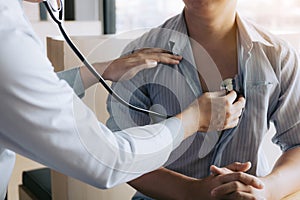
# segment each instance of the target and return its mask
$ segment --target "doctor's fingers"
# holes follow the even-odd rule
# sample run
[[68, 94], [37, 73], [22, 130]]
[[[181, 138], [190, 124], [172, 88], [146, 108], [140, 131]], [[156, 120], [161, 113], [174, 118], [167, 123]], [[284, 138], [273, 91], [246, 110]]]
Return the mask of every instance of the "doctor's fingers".
[[226, 106], [226, 116], [227, 120], [230, 119], [228, 120], [234, 119], [240, 117], [245, 106], [246, 101], [245, 100], [243, 97], [240, 97], [236, 102], [231, 105], [227, 103]]
[[235, 101], [237, 97], [237, 93], [233, 90], [231, 91], [224, 97], [229, 104], [233, 104]]
[[239, 107], [239, 108], [232, 106], [230, 107], [226, 110], [226, 120], [230, 121], [230, 120], [238, 118], [241, 116], [243, 109], [243, 107]]
[[239, 118], [235, 118], [237, 119], [226, 119], [223, 126], [222, 130], [230, 129], [236, 127], [237, 126], [239, 122]]
[[221, 106], [224, 108], [226, 116], [230, 115], [229, 116], [234, 114], [243, 108], [244, 108], [245, 104], [245, 99], [241, 97], [237, 99], [237, 93], [234, 91], [232, 91], [227, 94], [228, 95], [223, 96], [215, 97], [217, 98], [212, 98], [212, 101], [214, 101], [214, 104], [217, 105]]
[[140, 65], [145, 64], [146, 60], [154, 60], [159, 63], [168, 64], [179, 64], [182, 59], [182, 56], [174, 55], [167, 51], [162, 49], [158, 49], [156, 48], [154, 49], [148, 49], [144, 50], [144, 49], [136, 51], [132, 54], [128, 55], [128, 58], [131, 60], [132, 64]]
[[224, 129], [226, 129], [233, 128], [237, 126], [240, 120], [241, 114], [242, 116], [242, 111], [243, 111], [242, 109], [236, 110], [227, 110], [225, 119], [224, 120]]
[[145, 63], [138, 65], [133, 66], [135, 67], [127, 66], [127, 67], [122, 76], [118, 79], [119, 81], [124, 80], [128, 80], [132, 78], [140, 71], [144, 69], [156, 67], [157, 65], [157, 61], [153, 60], [146, 60]]
[[242, 110], [239, 110], [235, 111], [235, 113], [232, 113], [232, 111], [226, 113], [226, 117], [224, 121], [224, 126], [231, 124], [233, 122], [237, 121], [237, 122], [239, 121], [242, 114]]
[[131, 53], [141, 53], [139, 52], [146, 53], [164, 53], [173, 54], [172, 52], [165, 49], [159, 48], [142, 48], [140, 49], [135, 50]]
[[[225, 115], [222, 117], [221, 117], [222, 115], [220, 114], [217, 116], [211, 118], [215, 119], [211, 121], [210, 127], [209, 131], [211, 131], [215, 129], [219, 131], [233, 128], [237, 126], [239, 122], [241, 113], [237, 113], [234, 115]], [[223, 112], [222, 110], [221, 112]]]
[[246, 104], [246, 101], [244, 97], [239, 97], [233, 104], [233, 109], [235, 109], [239, 110], [244, 108]]

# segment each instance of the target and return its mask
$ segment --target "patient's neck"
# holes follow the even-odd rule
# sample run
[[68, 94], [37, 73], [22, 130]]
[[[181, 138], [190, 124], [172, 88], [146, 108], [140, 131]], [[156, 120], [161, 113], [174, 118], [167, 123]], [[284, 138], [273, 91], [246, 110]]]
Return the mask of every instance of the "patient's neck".
[[231, 42], [235, 39], [234, 36], [236, 32], [236, 25], [235, 21], [236, 15], [235, 6], [234, 8], [230, 8], [222, 10], [221, 12], [214, 10], [213, 11], [203, 10], [196, 12], [193, 10], [191, 11], [186, 8], [185, 11], [185, 17], [188, 30], [190, 37], [198, 42], [204, 46], [209, 46], [218, 44], [222, 43]]

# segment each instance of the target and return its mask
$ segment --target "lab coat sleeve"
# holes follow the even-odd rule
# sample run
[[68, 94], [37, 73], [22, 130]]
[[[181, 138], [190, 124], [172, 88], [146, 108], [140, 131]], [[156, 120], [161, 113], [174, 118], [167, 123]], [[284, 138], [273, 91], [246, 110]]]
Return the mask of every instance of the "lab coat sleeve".
[[113, 133], [109, 129], [99, 122], [94, 114], [75, 94], [72, 89], [65, 81], [59, 80], [32, 30], [23, 17], [18, 0], [0, 1], [0, 89], [1, 97], [0, 110], [1, 114], [0, 127], [0, 146], [6, 148], [50, 167], [58, 171], [100, 188], [108, 188], [135, 179], [143, 174], [156, 169], [164, 164], [171, 152], [183, 138], [183, 131], [180, 121], [176, 118], [172, 118], [155, 125], [133, 128]]

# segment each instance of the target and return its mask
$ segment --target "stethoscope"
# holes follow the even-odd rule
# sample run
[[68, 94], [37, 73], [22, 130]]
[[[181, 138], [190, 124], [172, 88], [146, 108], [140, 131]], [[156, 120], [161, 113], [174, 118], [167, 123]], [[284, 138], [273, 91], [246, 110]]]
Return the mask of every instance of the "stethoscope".
[[[43, 0], [43, 2], [48, 12], [53, 20], [58, 26], [61, 33], [67, 43], [80, 60], [87, 68], [97, 79], [108, 92], [111, 95], [120, 103], [125, 106], [133, 110], [141, 112], [152, 115], [153, 117], [157, 117], [165, 119], [172, 117], [173, 116], [166, 115], [149, 110], [137, 107], [127, 102], [123, 99], [108, 85], [104, 79], [95, 69], [88, 61], [85, 57], [79, 50], [72, 41], [66, 32], [63, 26], [63, 5], [62, 0]], [[221, 88], [219, 89], [225, 89], [227, 92], [233, 89], [235, 84], [234, 79], [227, 79], [221, 83]], [[58, 13], [58, 16], [57, 16], [53, 13]]]

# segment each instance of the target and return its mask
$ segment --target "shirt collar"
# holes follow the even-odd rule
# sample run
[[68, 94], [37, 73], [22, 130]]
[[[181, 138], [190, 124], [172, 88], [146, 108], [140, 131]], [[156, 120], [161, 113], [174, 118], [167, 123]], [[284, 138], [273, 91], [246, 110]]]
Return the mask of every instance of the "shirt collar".
[[236, 18], [239, 34], [240, 38], [241, 46], [249, 52], [250, 52], [252, 48], [254, 43], [260, 43], [266, 46], [268, 46], [272, 47], [273, 45], [263, 37], [262, 33], [254, 27], [252, 23], [250, 23], [246, 20], [241, 17], [240, 17], [239, 13], [237, 13]]
[[172, 30], [173, 30], [170, 37], [169, 42], [168, 44], [171, 51], [176, 54], [180, 54], [181, 55], [187, 44], [188, 46], [189, 42], [189, 38], [185, 20], [184, 13], [183, 11], [177, 18], [176, 21], [175, 20], [172, 26], [174, 26], [169, 28]]
[[[239, 13], [237, 13], [237, 18], [236, 16], [237, 24], [241, 40], [241, 45], [249, 52], [250, 52], [252, 48], [254, 43], [260, 43], [267, 46], [273, 46], [270, 42], [266, 40], [260, 32], [250, 23], [244, 19], [240, 17]], [[177, 18], [175, 22], [170, 29], [175, 31], [173, 31], [169, 40], [169, 47], [171, 51], [176, 54], [182, 54], [184, 49], [187, 45], [189, 42], [189, 38], [185, 20], [184, 13], [183, 11]]]

